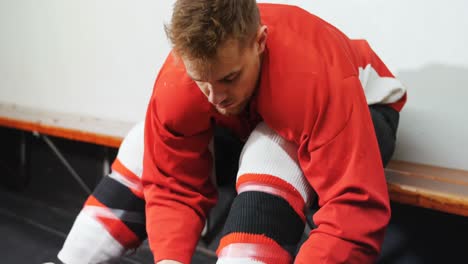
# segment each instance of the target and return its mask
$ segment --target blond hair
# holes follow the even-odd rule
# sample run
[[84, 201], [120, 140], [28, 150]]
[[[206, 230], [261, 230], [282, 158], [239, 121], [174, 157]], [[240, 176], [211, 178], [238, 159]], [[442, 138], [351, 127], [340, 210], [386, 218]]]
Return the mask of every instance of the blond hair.
[[228, 40], [238, 40], [241, 48], [246, 46], [250, 40], [255, 37], [260, 21], [259, 11], [255, 0], [177, 0], [174, 6], [172, 17], [170, 24], [165, 25], [165, 31], [173, 47], [174, 52], [180, 56], [187, 56], [188, 58], [206, 61], [215, 58], [217, 53], [218, 47]]

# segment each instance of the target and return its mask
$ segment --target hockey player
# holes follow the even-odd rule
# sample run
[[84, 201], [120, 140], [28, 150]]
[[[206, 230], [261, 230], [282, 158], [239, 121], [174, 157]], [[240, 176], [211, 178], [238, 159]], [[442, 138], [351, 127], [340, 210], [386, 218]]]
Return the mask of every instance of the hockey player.
[[[238, 195], [234, 201], [218, 250], [218, 263], [373, 263], [379, 253], [385, 230], [390, 218], [390, 207], [383, 167], [393, 151], [398, 114], [406, 99], [406, 91], [365, 41], [353, 41], [327, 22], [297, 7], [271, 4], [258, 4], [253, 0], [177, 0], [171, 22], [166, 28], [173, 47], [157, 78], [147, 112], [145, 126], [143, 189], [146, 202], [146, 223], [150, 246], [157, 263], [189, 263], [209, 210], [216, 202], [216, 189], [210, 180], [213, 157], [208, 149], [215, 125], [228, 128], [240, 138], [247, 140], [240, 158], [237, 185]], [[311, 199], [312, 189], [317, 193], [319, 209], [313, 219], [316, 226], [294, 260], [293, 252], [304, 228], [304, 209]]]
[[[138, 127], [140, 138], [131, 144], [123, 143], [111, 174], [103, 185], [118, 184], [126, 190], [129, 203], [103, 202], [91, 196], [77, 220], [61, 253], [63, 262], [67, 253], [77, 249], [71, 241], [80, 241], [85, 233], [75, 231], [86, 226], [85, 221], [93, 221], [102, 231], [89, 233], [102, 238], [102, 245], [110, 245], [105, 250], [95, 246], [95, 256], [102, 261], [117, 258], [130, 248], [137, 246], [143, 238], [141, 221], [136, 225], [131, 221], [145, 219], [141, 206], [146, 206], [146, 224], [150, 245], [157, 263], [189, 263], [205, 223], [208, 211], [216, 203], [216, 189], [211, 177], [216, 153], [210, 151], [214, 127], [226, 127], [246, 143], [240, 156], [236, 187], [239, 194], [233, 204], [218, 251], [219, 263], [372, 263], [378, 255], [390, 213], [389, 204], [383, 169], [393, 153], [399, 113], [406, 100], [406, 91], [364, 40], [351, 40], [331, 25], [298, 7], [257, 3], [253, 0], [177, 0], [167, 33], [174, 47], [158, 76], [146, 116], [143, 171], [141, 167], [143, 124]], [[304, 228], [304, 211], [317, 193], [319, 209], [313, 219], [317, 226], [294, 259], [295, 248]], [[94, 194], [99, 196], [99, 186]]]

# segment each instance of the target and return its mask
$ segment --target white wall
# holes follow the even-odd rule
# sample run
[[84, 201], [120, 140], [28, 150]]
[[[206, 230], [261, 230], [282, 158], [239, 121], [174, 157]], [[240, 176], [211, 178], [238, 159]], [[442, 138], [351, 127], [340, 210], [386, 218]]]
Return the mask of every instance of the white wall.
[[[131, 0], [0, 0], [0, 101], [49, 109], [128, 121], [137, 121], [143, 118], [155, 76], [170, 47], [163, 32], [162, 23], [169, 20], [173, 1]], [[398, 146], [395, 157], [400, 159], [468, 170], [468, 110], [464, 105], [468, 95], [468, 33], [468, 2], [461, 0], [438, 1], [432, 0], [394, 1], [374, 0], [303, 0], [299, 1], [258, 1], [296, 4], [318, 15], [336, 25], [351, 37], [367, 39], [382, 58], [409, 88], [409, 101], [401, 116]]]
[[143, 119], [156, 74], [169, 50], [169, 45], [164, 35], [162, 21], [169, 21], [172, 1], [136, 0], [0, 0], [0, 101], [41, 108], [127, 121], [137, 121]]

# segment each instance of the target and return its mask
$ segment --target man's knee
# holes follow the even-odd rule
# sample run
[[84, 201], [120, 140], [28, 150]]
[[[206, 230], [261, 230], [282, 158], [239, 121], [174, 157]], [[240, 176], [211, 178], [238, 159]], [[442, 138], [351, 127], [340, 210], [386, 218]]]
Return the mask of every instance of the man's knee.
[[315, 194], [305, 178], [297, 161], [297, 145], [286, 141], [262, 122], [251, 134], [242, 151], [236, 187], [239, 194], [235, 199], [225, 226], [222, 239], [218, 249], [219, 263], [235, 263], [236, 259], [253, 259], [270, 263], [291, 263], [292, 257], [305, 226], [305, 209], [311, 200], [315, 198]]
[[258, 191], [247, 191], [239, 194], [235, 199], [232, 205], [228, 220], [226, 221], [223, 233], [223, 237], [230, 235], [243, 236], [245, 240], [251, 238], [253, 241], [257, 235], [265, 236], [273, 240], [289, 253], [293, 254], [296, 248], [296, 244], [300, 239], [304, 230], [305, 223], [285, 199], [281, 197], [267, 193]]

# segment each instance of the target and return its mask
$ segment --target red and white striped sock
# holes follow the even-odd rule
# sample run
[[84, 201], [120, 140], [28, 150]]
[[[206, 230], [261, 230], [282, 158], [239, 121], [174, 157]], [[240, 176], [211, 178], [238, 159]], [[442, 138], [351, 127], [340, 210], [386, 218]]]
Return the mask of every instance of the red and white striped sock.
[[103, 178], [85, 203], [83, 208], [77, 217], [58, 256], [61, 261], [68, 264], [81, 263], [108, 263], [123, 256], [126, 252], [139, 246], [146, 237], [145, 224], [144, 201], [141, 180], [143, 149], [143, 122], [133, 128], [123, 141], [116, 159], [112, 165], [112, 172]]
[[287, 142], [262, 122], [251, 134], [242, 152], [236, 187], [239, 194], [234, 201], [223, 232], [223, 236], [217, 251], [219, 264], [231, 263], [270, 263], [275, 264], [292, 263], [293, 259], [292, 255], [304, 229], [305, 221], [305, 209], [311, 200], [315, 198], [315, 194], [305, 178], [298, 164], [297, 157], [297, 146], [291, 142]]

